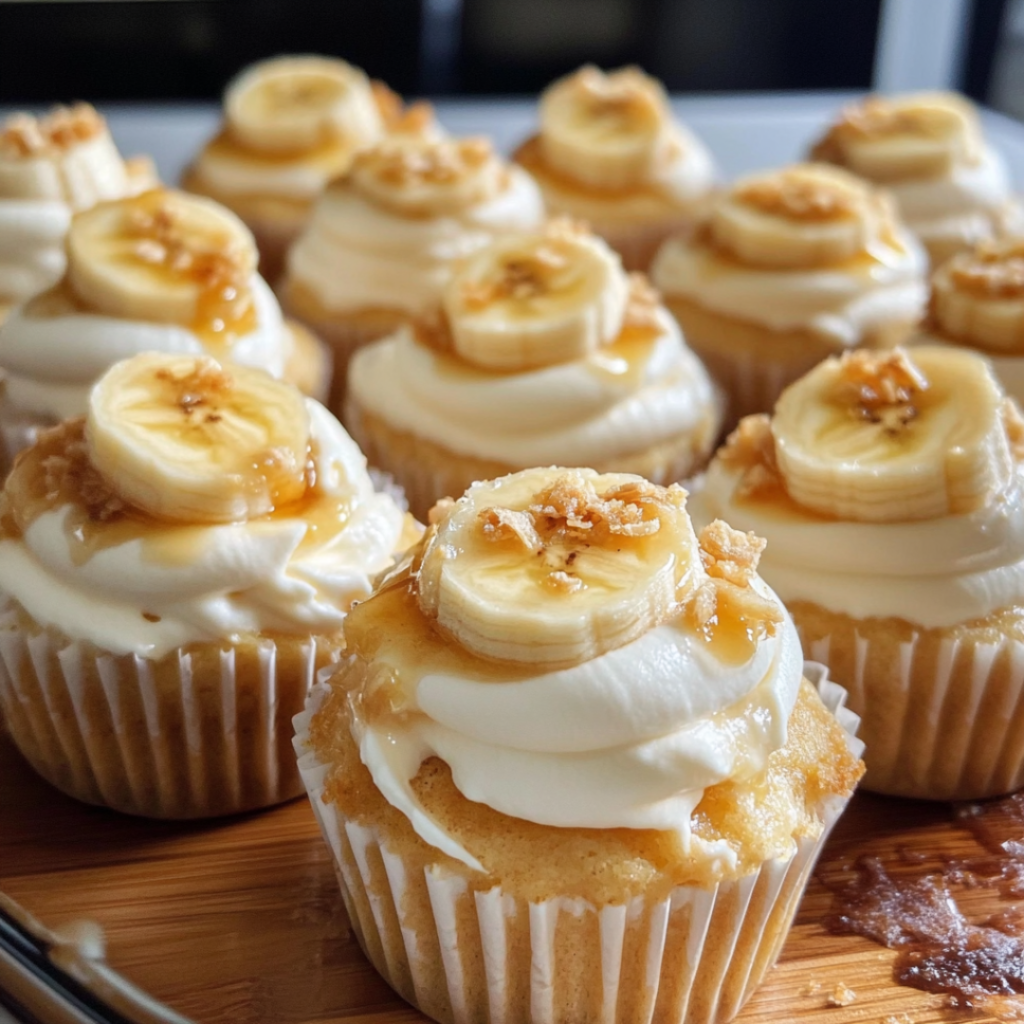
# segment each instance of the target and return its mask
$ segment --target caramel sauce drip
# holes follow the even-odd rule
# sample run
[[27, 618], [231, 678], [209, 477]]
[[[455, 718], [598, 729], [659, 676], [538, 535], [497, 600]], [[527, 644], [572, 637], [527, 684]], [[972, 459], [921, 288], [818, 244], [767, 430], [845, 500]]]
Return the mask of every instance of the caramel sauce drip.
[[257, 325], [257, 312], [249, 281], [253, 268], [234, 242], [224, 244], [213, 238], [201, 245], [183, 235], [177, 212], [158, 189], [141, 197], [129, 215], [128, 233], [135, 241], [132, 251], [135, 258], [148, 266], [153, 273], [171, 285], [185, 283], [197, 286], [198, 292], [193, 322], [188, 326], [201, 340], [210, 353], [218, 357], [230, 357], [230, 349], [237, 338], [253, 331]]
[[958, 823], [970, 831], [985, 854], [977, 857], [943, 860], [939, 871], [925, 871], [911, 859], [892, 870], [876, 858], [863, 858], [856, 863], [854, 878], [833, 888], [833, 904], [823, 924], [835, 934], [856, 933], [898, 952], [893, 969], [896, 982], [929, 992], [949, 994], [955, 1006], [982, 1007], [992, 998], [1024, 994], [1024, 906], [1014, 905], [978, 923], [967, 919], [957, 901], [958, 891], [988, 889], [1007, 900], [1024, 900], [1024, 792], [984, 804], [961, 805], [954, 810]]
[[[174, 566], [186, 565], [196, 560], [211, 539], [210, 524], [181, 524], [165, 521], [123, 501], [90, 462], [82, 417], [42, 433], [36, 445], [19, 457], [0, 494], [0, 537], [19, 539], [31, 523], [42, 514], [67, 505], [70, 511], [65, 521], [65, 533], [72, 563], [81, 566], [99, 552], [135, 541], [143, 542], [143, 555], [152, 563]], [[315, 473], [316, 455], [311, 449], [307, 464], [307, 485], [301, 497], [280, 506], [266, 516], [251, 518], [249, 524], [297, 518], [308, 524], [298, 552], [325, 544], [344, 529], [352, 512], [348, 500], [324, 494], [318, 486]]]

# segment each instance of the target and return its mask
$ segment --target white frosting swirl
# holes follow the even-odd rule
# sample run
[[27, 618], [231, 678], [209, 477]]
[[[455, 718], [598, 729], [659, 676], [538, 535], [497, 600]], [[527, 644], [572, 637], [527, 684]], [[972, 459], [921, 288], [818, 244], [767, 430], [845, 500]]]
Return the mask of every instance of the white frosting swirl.
[[897, 617], [927, 628], [944, 628], [985, 616], [1010, 605], [1024, 602], [1024, 471], [1018, 471], [1002, 494], [986, 507], [967, 515], [949, 515], [922, 521], [883, 523], [833, 521], [802, 509], [764, 501], [737, 501], [734, 496], [739, 474], [716, 460], [691, 498], [689, 507], [697, 527], [720, 517], [737, 529], [754, 532], [768, 541], [758, 571], [785, 602], [803, 600], [854, 618]]
[[711, 416], [715, 400], [709, 377], [696, 356], [687, 348], [673, 319], [663, 310], [659, 312], [660, 331], [639, 371], [627, 370], [625, 362], [599, 350], [588, 358], [517, 373], [491, 373], [417, 344], [407, 328], [357, 351], [349, 369], [350, 392], [361, 407], [389, 423], [395, 429], [411, 432], [461, 454], [515, 466], [604, 464], [610, 459], [640, 451], [691, 431]]
[[[135, 321], [83, 311], [59, 296], [47, 296], [15, 309], [0, 328], [0, 365], [5, 371], [5, 397], [17, 410], [57, 421], [85, 413], [91, 385], [115, 362], [145, 351], [200, 354], [209, 351], [200, 336], [186, 326], [167, 323]], [[293, 342], [276, 299], [263, 279], [254, 274], [251, 283], [256, 311], [256, 328], [238, 337], [231, 345], [230, 356], [235, 362], [263, 369], [278, 377], [283, 373]]]
[[63, 275], [66, 264], [63, 242], [71, 221], [71, 208], [60, 201], [32, 199], [0, 199], [0, 298], [8, 301], [19, 302], [55, 284]]
[[844, 265], [794, 270], [748, 267], [716, 252], [713, 248], [678, 237], [669, 240], [660, 250], [651, 269], [652, 282], [669, 298], [678, 296], [710, 310], [776, 330], [809, 329], [839, 347], [854, 347], [871, 328], [896, 321], [915, 321], [923, 313], [927, 297], [927, 257], [921, 245], [904, 229], [896, 229], [894, 246], [878, 241], [867, 258]]
[[270, 632], [326, 634], [337, 632], [351, 603], [370, 594], [372, 577], [390, 564], [403, 528], [403, 514], [390, 496], [374, 492], [361, 452], [337, 421], [320, 404], [307, 400], [316, 452], [319, 494], [347, 501], [351, 517], [340, 531], [318, 531], [307, 544], [308, 523], [301, 514], [222, 525], [153, 525], [143, 536], [100, 548], [83, 561], [74, 555], [66, 523], [73, 510], [66, 505], [44, 513], [29, 524], [21, 538], [0, 540], [0, 591], [17, 600], [40, 625], [52, 626], [73, 639], [89, 641], [116, 654], [132, 653], [154, 659], [189, 642], [227, 640], [239, 634]]
[[478, 870], [483, 866], [428, 816], [409, 784], [423, 760], [434, 754], [450, 765], [455, 785], [467, 798], [522, 819], [553, 826], [676, 830], [689, 843], [690, 816], [707, 787], [728, 779], [743, 779], [764, 769], [768, 755], [786, 742], [788, 717], [796, 701], [803, 665], [799, 640], [788, 616], [773, 637], [762, 639], [745, 665], [724, 664], [707, 643], [681, 620], [658, 627], [632, 643], [566, 670], [532, 673], [523, 665], [522, 678], [501, 682], [457, 674], [406, 653], [400, 638], [376, 653], [374, 663], [395, 666], [416, 711], [400, 726], [367, 725], [357, 715], [352, 726], [363, 760], [385, 798], [406, 815], [423, 840]]
[[456, 261], [482, 248], [500, 234], [537, 228], [544, 218], [543, 204], [536, 184], [521, 168], [509, 168], [506, 188], [491, 198], [455, 214], [431, 217], [404, 217], [367, 199], [342, 182], [330, 188], [319, 199], [305, 231], [288, 255], [289, 279], [311, 290], [323, 305], [333, 311], [351, 311], [368, 308], [401, 309], [415, 314], [437, 304]]

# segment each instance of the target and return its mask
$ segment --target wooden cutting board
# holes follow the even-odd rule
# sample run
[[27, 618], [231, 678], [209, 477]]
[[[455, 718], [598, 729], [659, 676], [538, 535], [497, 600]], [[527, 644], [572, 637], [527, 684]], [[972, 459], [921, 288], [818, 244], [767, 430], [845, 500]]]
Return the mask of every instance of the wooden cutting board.
[[[109, 963], [157, 998], [200, 1024], [391, 1024], [427, 1020], [395, 996], [364, 959], [349, 928], [328, 854], [306, 800], [238, 819], [200, 824], [148, 822], [81, 805], [56, 792], [32, 773], [4, 736], [0, 736], [0, 888], [51, 928], [81, 917], [97, 921], [107, 934]], [[993, 1024], [1007, 1014], [951, 1008], [947, 998], [894, 984], [892, 974], [893, 953], [858, 936], [829, 934], [820, 924], [833, 898], [819, 879], [835, 880], [865, 853], [895, 865], [944, 856], [969, 857], [981, 853], [968, 832], [955, 823], [949, 807], [886, 799], [858, 794], [829, 843], [779, 962], [737, 1020], [784, 1022], [914, 1024], [965, 1021]], [[959, 902], [970, 917], [984, 917], [1006, 907], [992, 890], [969, 891]]]

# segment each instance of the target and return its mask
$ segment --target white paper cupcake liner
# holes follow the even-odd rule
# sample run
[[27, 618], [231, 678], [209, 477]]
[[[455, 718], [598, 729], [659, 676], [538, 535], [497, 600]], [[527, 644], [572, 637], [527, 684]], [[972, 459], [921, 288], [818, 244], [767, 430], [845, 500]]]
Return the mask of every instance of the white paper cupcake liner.
[[299, 646], [299, 679], [279, 677], [277, 646], [272, 640], [257, 645], [258, 683], [246, 682], [244, 689], [236, 674], [236, 650], [229, 647], [219, 651], [219, 679], [197, 679], [189, 652], [176, 651], [175, 685], [157, 684], [152, 662], [138, 656], [112, 656], [82, 642], [62, 643], [45, 631], [26, 633], [9, 609], [0, 615], [0, 703], [10, 736], [35, 770], [54, 786], [78, 800], [148, 817], [193, 818], [231, 814], [279, 803], [303, 792], [289, 747], [288, 721], [313, 683], [318, 657], [315, 638]]
[[[524, 904], [498, 887], [469, 895], [465, 879], [434, 864], [417, 873], [385, 845], [375, 828], [348, 820], [323, 798], [327, 768], [308, 747], [308, 724], [327, 689], [318, 686], [295, 722], [299, 766], [315, 815], [332, 854], [349, 919], [364, 951], [392, 988], [433, 1018], [455, 1024], [576, 1024], [583, 1020], [604, 1024], [709, 1024], [732, 1019], [777, 958], [813, 866], [846, 800], [835, 797], [819, 810], [825, 827], [817, 838], [799, 840], [791, 857], [766, 863], [751, 875], [710, 888], [679, 886], [661, 901], [638, 896], [624, 904], [597, 907], [582, 900], [564, 898]], [[857, 717], [845, 708], [846, 691], [828, 679], [825, 667], [807, 663], [805, 673], [846, 732], [851, 751], [858, 757], [864, 745], [856, 738]], [[413, 919], [425, 888], [432, 920]], [[513, 949], [530, 964], [527, 969], [514, 970]]]
[[[946, 639], [937, 642], [916, 632], [899, 644], [896, 658], [889, 643], [884, 649], [857, 633], [852, 668], [840, 681], [849, 692], [849, 705], [863, 718], [860, 733], [865, 742], [867, 771], [861, 787], [880, 793], [926, 799], [975, 800], [1006, 794], [1024, 786], [1024, 643], [1006, 637], [992, 644]], [[806, 654], [836, 673], [833, 636], [808, 641], [801, 632]]]

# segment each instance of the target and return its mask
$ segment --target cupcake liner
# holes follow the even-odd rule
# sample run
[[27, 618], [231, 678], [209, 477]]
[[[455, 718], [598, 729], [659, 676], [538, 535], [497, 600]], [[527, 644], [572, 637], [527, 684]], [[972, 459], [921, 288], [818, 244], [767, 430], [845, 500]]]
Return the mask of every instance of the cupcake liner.
[[0, 703], [10, 736], [34, 769], [57, 788], [77, 799], [132, 814], [164, 818], [195, 818], [237, 813], [281, 802], [300, 794], [303, 788], [288, 747], [290, 717], [301, 708], [320, 664], [338, 659], [340, 645], [314, 638], [278, 643], [267, 639], [227, 648], [179, 649], [157, 662], [134, 655], [110, 655], [83, 641], [69, 641], [41, 629], [31, 630], [10, 606], [0, 613]]
[[[819, 809], [824, 825], [821, 836], [799, 840], [791, 857], [767, 862], [753, 874], [712, 887], [678, 886], [664, 900], [636, 896], [625, 904], [596, 906], [580, 899], [558, 898], [526, 904], [498, 887], [471, 894], [464, 878], [435, 864], [418, 873], [385, 845], [375, 828], [346, 819], [323, 795], [329, 766], [318, 761], [308, 742], [308, 725], [327, 688], [317, 687], [295, 722], [299, 767], [315, 815], [332, 854], [350, 922], [365, 953], [385, 979], [404, 998], [437, 1020], [461, 1024], [487, 1020], [492, 1024], [567, 1024], [582, 1020], [613, 1024], [699, 1024], [731, 1020], [778, 956], [813, 865], [847, 800], [835, 797]], [[863, 746], [855, 737], [857, 718], [844, 707], [846, 692], [828, 679], [824, 666], [807, 664], [805, 672], [845, 731], [852, 751], [858, 756]]]
[[1005, 637], [990, 644], [914, 630], [895, 638], [873, 641], [859, 632], [854, 621], [847, 632], [810, 637], [796, 615], [795, 620], [808, 656], [826, 664], [848, 690], [850, 707], [862, 717], [861, 733], [867, 748], [863, 788], [890, 795], [943, 800], [978, 800], [1005, 794], [1024, 787], [1024, 643]]

